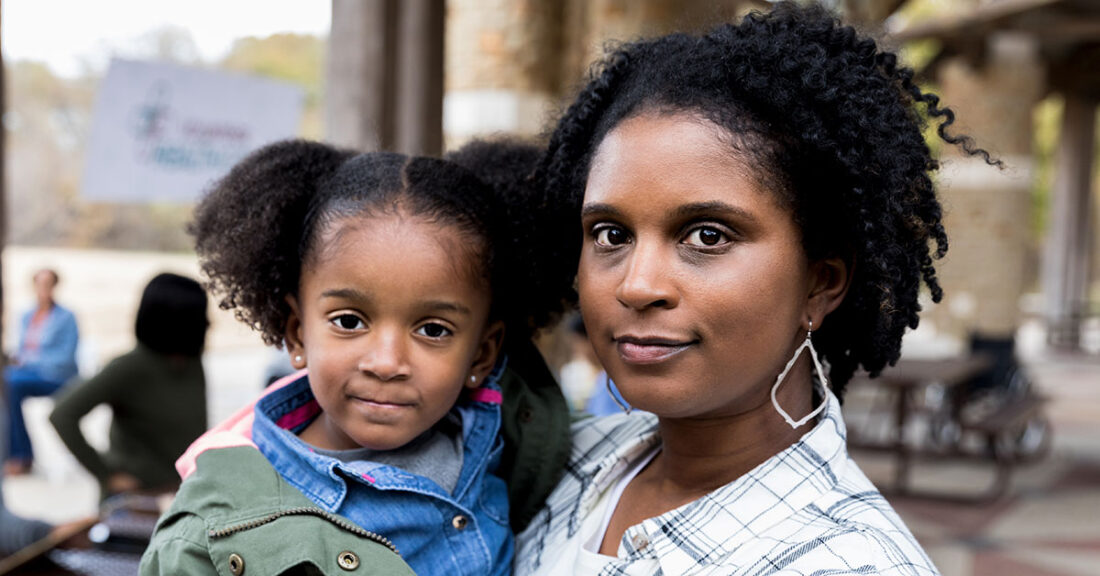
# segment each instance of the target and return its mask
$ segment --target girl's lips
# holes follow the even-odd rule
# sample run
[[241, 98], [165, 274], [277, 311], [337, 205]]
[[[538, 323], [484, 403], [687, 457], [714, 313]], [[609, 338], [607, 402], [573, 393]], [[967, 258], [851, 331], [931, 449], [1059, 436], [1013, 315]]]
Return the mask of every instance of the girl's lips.
[[667, 361], [692, 346], [695, 342], [650, 341], [625, 338], [617, 340], [616, 344], [620, 357], [626, 362], [632, 364], [653, 364]]
[[350, 398], [363, 405], [371, 408], [389, 410], [397, 410], [413, 406], [410, 403], [390, 402], [355, 396], [351, 396]]

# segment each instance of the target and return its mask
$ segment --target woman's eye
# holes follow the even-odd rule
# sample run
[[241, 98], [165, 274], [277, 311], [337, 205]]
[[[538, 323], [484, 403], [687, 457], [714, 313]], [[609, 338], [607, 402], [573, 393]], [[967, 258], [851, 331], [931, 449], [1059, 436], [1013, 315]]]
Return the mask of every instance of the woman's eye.
[[432, 339], [438, 339], [446, 337], [452, 333], [450, 329], [438, 323], [430, 323], [424, 325], [417, 329], [417, 333]]
[[595, 230], [596, 244], [602, 246], [615, 246], [625, 244], [628, 240], [628, 235], [624, 229], [614, 226], [604, 226]]
[[365, 326], [364, 325], [361, 319], [354, 315], [348, 314], [343, 314], [332, 319], [331, 322], [340, 329], [349, 331], [361, 329]]
[[728, 242], [728, 237], [725, 233], [718, 229], [713, 227], [704, 226], [695, 229], [690, 232], [684, 242], [690, 245], [707, 247], [716, 246]]

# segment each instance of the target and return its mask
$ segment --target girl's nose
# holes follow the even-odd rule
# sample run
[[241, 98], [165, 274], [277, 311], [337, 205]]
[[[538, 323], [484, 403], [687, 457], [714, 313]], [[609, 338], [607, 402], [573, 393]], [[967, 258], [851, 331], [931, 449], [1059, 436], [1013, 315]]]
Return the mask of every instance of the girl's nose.
[[400, 381], [408, 378], [411, 373], [411, 367], [408, 360], [407, 342], [397, 330], [391, 330], [377, 329], [374, 334], [374, 338], [369, 339], [367, 347], [360, 357], [358, 368], [361, 372], [368, 374], [381, 381]]
[[639, 311], [652, 308], [672, 308], [679, 304], [679, 293], [673, 281], [671, 267], [661, 246], [651, 243], [637, 242], [630, 255], [622, 278], [616, 290], [616, 298], [624, 306]]

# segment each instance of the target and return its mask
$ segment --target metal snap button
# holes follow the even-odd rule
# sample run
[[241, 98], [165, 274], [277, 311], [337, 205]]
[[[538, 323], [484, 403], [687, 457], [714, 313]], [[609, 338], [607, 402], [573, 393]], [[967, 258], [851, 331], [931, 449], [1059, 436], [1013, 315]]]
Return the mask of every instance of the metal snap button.
[[359, 567], [360, 561], [357, 555], [350, 551], [344, 551], [339, 554], [337, 560], [338, 565], [343, 569], [349, 571], [354, 570]]
[[643, 550], [648, 546], [649, 542], [647, 537], [643, 534], [635, 534], [632, 538], [632, 544], [636, 550]]
[[245, 560], [238, 554], [234, 553], [229, 556], [228, 562], [230, 571], [233, 576], [240, 576], [244, 573], [245, 567]]
[[461, 531], [465, 529], [468, 523], [467, 517], [463, 515], [457, 515], [452, 519], [452, 524], [455, 529]]

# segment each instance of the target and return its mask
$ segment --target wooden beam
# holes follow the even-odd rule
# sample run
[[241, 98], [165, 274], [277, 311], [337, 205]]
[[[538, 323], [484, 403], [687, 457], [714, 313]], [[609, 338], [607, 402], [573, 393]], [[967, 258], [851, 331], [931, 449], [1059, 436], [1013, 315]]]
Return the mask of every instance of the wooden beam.
[[394, 85], [396, 76], [396, 23], [399, 4], [397, 0], [332, 0], [332, 22], [329, 40], [326, 100], [326, 137], [332, 143], [361, 150], [392, 149], [395, 138], [395, 114], [396, 102]]
[[442, 153], [443, 143], [444, 51], [445, 0], [403, 0], [398, 16], [396, 113], [394, 148], [398, 152], [421, 155], [438, 155]]
[[[0, 37], [0, 255], [4, 251], [7, 232], [6, 228], [7, 218], [6, 210], [7, 204], [7, 194], [5, 165], [6, 151], [6, 129], [1, 121], [6, 113], [6, 87], [4, 81], [6, 70], [4, 64], [2, 44], [2, 37]], [[4, 301], [2, 263], [0, 263], [0, 320], [2, 320], [2, 313]], [[0, 350], [3, 350], [3, 330], [0, 330]], [[0, 14], [2, 14], [2, 6], [0, 6]], [[0, 29], [2, 29], [2, 22], [0, 22]], [[0, 365], [4, 364], [0, 358]]]

